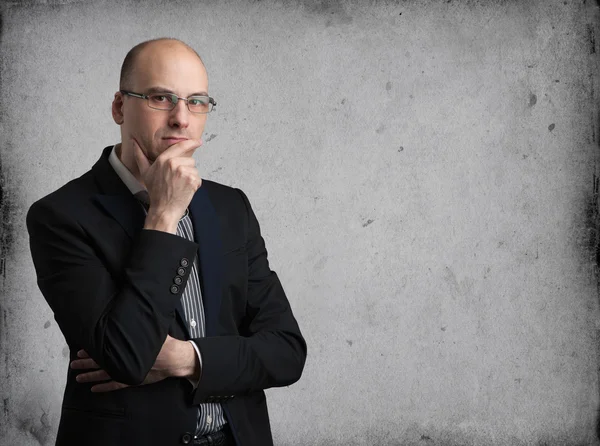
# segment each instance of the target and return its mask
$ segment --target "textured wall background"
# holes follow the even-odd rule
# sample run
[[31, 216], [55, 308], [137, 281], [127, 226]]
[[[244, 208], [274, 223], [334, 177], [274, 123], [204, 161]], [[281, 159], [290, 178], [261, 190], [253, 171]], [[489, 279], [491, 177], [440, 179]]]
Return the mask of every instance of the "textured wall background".
[[141, 40], [161, 36], [180, 37], [198, 50], [207, 64], [218, 111], [209, 118], [199, 164], [204, 177], [245, 189], [261, 222], [272, 265], [283, 281], [309, 345], [309, 357], [302, 380], [292, 387], [268, 391], [275, 440], [277, 445], [595, 445], [600, 400], [598, 373], [599, 314], [596, 269], [598, 214], [598, 4], [593, 1], [256, 1], [154, 1], [9, 2], [1, 5], [0, 165], [1, 171], [0, 424], [1, 445], [53, 445], [68, 360], [64, 341], [36, 284], [23, 220], [30, 203], [90, 168], [103, 147], [118, 142], [119, 132], [110, 115], [110, 103], [118, 85], [119, 67], [127, 50]]

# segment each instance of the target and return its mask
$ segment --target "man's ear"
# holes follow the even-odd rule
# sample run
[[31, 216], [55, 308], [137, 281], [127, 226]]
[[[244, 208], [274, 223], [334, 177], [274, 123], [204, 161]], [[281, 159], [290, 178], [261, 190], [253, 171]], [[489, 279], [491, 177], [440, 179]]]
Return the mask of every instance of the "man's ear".
[[121, 92], [116, 92], [112, 104], [112, 113], [113, 119], [117, 125], [122, 125], [124, 121], [123, 106], [124, 105], [123, 100], [123, 96]]

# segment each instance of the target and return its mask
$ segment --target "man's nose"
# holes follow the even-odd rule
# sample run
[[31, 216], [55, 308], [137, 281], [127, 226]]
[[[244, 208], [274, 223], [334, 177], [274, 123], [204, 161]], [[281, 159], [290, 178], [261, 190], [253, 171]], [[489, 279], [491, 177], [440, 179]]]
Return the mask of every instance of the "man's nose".
[[183, 128], [187, 128], [189, 124], [190, 112], [187, 106], [186, 101], [182, 100], [178, 100], [178, 102], [175, 106], [170, 112], [169, 125], [173, 127]]

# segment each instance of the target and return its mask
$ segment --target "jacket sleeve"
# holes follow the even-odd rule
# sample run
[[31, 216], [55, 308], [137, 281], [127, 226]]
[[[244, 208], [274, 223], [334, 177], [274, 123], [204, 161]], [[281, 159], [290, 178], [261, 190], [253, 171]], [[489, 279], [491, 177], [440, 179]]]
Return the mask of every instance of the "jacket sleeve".
[[68, 344], [73, 348], [82, 348], [116, 381], [132, 385], [140, 384], [152, 366], [168, 333], [168, 328], [175, 313], [176, 305], [189, 275], [189, 267], [182, 276], [183, 282], [176, 292], [172, 289], [174, 276], [183, 259], [189, 259], [190, 265], [197, 251], [197, 244], [168, 233], [142, 229], [133, 244], [125, 269], [119, 277], [114, 277], [103, 263], [82, 226], [72, 217], [60, 212], [49, 202], [42, 200], [32, 204], [26, 219], [30, 242], [30, 248], [37, 275], [38, 286], [54, 313], [55, 318]]
[[216, 401], [220, 398], [269, 388], [289, 385], [299, 380], [306, 360], [307, 348], [283, 288], [276, 273], [270, 270], [264, 241], [260, 232], [259, 224], [247, 198], [243, 192], [237, 189], [245, 206], [246, 220], [248, 264], [247, 316], [249, 336], [221, 336], [194, 339], [201, 352], [203, 366], [199, 383], [194, 398], [194, 403]]

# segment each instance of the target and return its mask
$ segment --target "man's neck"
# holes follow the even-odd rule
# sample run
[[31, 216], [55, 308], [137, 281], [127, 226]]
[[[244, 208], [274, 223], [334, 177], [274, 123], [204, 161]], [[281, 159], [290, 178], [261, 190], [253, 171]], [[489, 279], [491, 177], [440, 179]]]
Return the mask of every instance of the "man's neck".
[[115, 153], [119, 159], [123, 164], [136, 179], [138, 181], [145, 187], [145, 185], [139, 173], [137, 166], [133, 157], [129, 156], [123, 156], [122, 143], [115, 144]]

